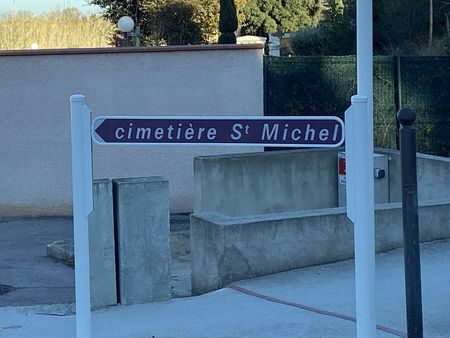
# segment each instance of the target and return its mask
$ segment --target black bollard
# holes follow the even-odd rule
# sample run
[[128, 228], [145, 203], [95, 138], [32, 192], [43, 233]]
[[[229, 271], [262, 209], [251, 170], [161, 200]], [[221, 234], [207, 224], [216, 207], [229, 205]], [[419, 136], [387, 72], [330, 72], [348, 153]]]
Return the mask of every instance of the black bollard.
[[416, 135], [415, 128], [412, 126], [416, 118], [416, 112], [410, 108], [404, 107], [398, 112], [397, 117], [401, 125], [400, 132], [401, 169], [402, 185], [402, 201], [403, 225], [405, 278], [406, 303], [407, 321], [407, 338], [423, 338], [422, 300], [421, 287], [420, 252], [418, 213], [417, 180], [416, 155]]

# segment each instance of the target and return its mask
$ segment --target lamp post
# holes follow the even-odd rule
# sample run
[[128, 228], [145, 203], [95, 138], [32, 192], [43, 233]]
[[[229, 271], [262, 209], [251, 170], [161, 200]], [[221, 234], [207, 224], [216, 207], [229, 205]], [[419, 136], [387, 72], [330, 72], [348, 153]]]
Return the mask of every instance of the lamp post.
[[124, 34], [125, 40], [125, 46], [129, 46], [129, 37], [131, 36], [134, 26], [134, 20], [129, 16], [124, 16], [119, 19], [117, 26], [118, 24], [118, 29]]
[[141, 26], [137, 25], [135, 30], [133, 33], [133, 30], [135, 26], [134, 20], [129, 16], [124, 16], [119, 19], [118, 24], [118, 29], [124, 34], [125, 40], [125, 46], [129, 47], [129, 38], [134, 38], [134, 46], [136, 47], [140, 47], [140, 39], [143, 35], [140, 31], [140, 27]]

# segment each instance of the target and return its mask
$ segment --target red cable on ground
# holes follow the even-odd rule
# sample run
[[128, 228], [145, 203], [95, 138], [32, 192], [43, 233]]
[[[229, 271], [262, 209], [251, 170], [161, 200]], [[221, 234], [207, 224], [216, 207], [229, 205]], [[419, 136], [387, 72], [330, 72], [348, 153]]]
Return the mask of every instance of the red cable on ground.
[[[224, 287], [226, 287], [242, 293], [262, 299], [272, 302], [294, 307], [298, 308], [315, 313], [321, 314], [322, 315], [329, 316], [349, 321], [356, 322], [356, 318], [350, 316], [344, 315], [337, 313], [319, 309], [311, 306], [286, 301], [276, 298], [258, 293], [232, 284], [230, 284]], [[380, 330], [396, 336], [406, 338], [407, 336], [404, 332], [381, 325], [377, 325], [376, 328]]]

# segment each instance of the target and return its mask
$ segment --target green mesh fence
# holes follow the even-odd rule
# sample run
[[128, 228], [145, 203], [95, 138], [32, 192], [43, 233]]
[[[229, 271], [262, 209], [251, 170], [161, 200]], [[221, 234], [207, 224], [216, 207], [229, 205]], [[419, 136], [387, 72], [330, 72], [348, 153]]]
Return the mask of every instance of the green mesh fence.
[[416, 110], [417, 114], [416, 122], [418, 151], [443, 156], [450, 156], [450, 57], [400, 57], [401, 71], [400, 81], [401, 97], [401, 104], [410, 106]]
[[266, 115], [333, 115], [342, 117], [350, 102], [350, 98], [356, 91], [356, 65], [354, 57], [265, 57], [265, 77]]
[[[345, 110], [350, 106], [351, 95], [356, 94], [356, 58], [352, 56], [345, 56], [341, 57], [265, 57], [265, 103], [266, 115], [331, 115], [343, 118]], [[377, 57], [374, 61], [374, 112], [375, 144], [380, 147], [395, 148], [396, 143], [395, 96], [395, 59], [391, 57]]]
[[[380, 56], [374, 58], [374, 142], [377, 147], [396, 148], [396, 113], [401, 105], [410, 105], [418, 112], [417, 131], [418, 150], [426, 153], [449, 156], [450, 128], [449, 122], [450, 106], [450, 57], [415, 57], [401, 58]], [[343, 118], [345, 110], [349, 107], [351, 96], [356, 93], [356, 58], [352, 56], [338, 57], [266, 57], [264, 62], [265, 76], [265, 115], [333, 115]]]
[[374, 146], [395, 149], [397, 146], [397, 131], [396, 116], [397, 110], [396, 100], [397, 90], [396, 92], [397, 76], [396, 59], [393, 57], [374, 57], [374, 92], [373, 96], [374, 102], [374, 112], [373, 116], [374, 126]]

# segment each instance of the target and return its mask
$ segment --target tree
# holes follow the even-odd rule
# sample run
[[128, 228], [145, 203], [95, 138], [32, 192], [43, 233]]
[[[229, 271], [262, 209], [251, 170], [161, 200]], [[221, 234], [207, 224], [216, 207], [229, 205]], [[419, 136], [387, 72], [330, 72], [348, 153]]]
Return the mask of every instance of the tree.
[[350, 55], [356, 53], [356, 19], [355, 21], [356, 11], [355, 2], [351, 2], [342, 8], [343, 1], [330, 1], [324, 14], [324, 20], [320, 22], [317, 27], [305, 27], [296, 32], [291, 39], [291, 46], [295, 54], [300, 55]]
[[[91, 4], [97, 5], [104, 9], [104, 16], [115, 24], [122, 15], [132, 16], [139, 25], [144, 35], [144, 43], [152, 45], [164, 43], [171, 44], [187, 44], [209, 43], [217, 41], [219, 22], [219, 0], [97, 0], [90, 0]], [[283, 32], [293, 32], [302, 27], [309, 27], [316, 26], [320, 20], [323, 8], [322, 4], [323, 0], [234, 0], [235, 11], [243, 29], [243, 34], [254, 34], [262, 36], [278, 31]], [[231, 0], [220, 0], [225, 3]]]
[[[104, 9], [103, 16], [116, 24], [120, 17], [127, 15], [131, 16], [140, 27], [144, 35], [144, 44], [148, 45], [175, 44], [192, 44], [207, 43], [213, 33], [208, 29], [211, 25], [208, 21], [215, 19], [214, 16], [218, 16], [219, 6], [215, 4], [213, 0], [101, 0], [90, 0], [91, 4], [97, 5]], [[218, 20], [215, 20], [216, 26], [216, 36], [217, 34], [217, 24]]]
[[428, 30], [428, 13], [426, 0], [411, 1], [407, 0], [396, 0], [394, 3], [387, 0], [377, 0], [374, 4], [374, 51], [378, 53], [386, 54], [411, 54], [420, 46], [424, 38], [426, 38]]
[[398, 0], [394, 1], [386, 0], [376, 0], [374, 3], [374, 37], [375, 43], [374, 48], [378, 53], [387, 54], [420, 54], [428, 52], [431, 46], [427, 45], [433, 40], [433, 36], [437, 37], [436, 42], [445, 32], [445, 13], [448, 8], [448, 2], [440, 0], [418, 0], [414, 1], [406, 0]]
[[273, 33], [277, 31], [283, 32], [293, 32], [297, 31], [302, 27], [311, 27], [315, 26], [319, 23], [323, 9], [322, 0], [248, 0], [243, 10], [245, 18], [242, 29], [246, 34], [250, 34], [262, 36]]
[[327, 21], [340, 21], [344, 15], [344, 11], [345, 5], [343, 0], [329, 0], [328, 3], [327, 9], [325, 12], [325, 17]]
[[[431, 51], [428, 44], [435, 35], [433, 45], [442, 45], [441, 49], [446, 49], [444, 38], [446, 29], [445, 14], [449, 6], [448, 2], [440, 0], [418, 0], [414, 1], [408, 0], [373, 0], [373, 36], [375, 54], [402, 55], [414, 55], [427, 53]], [[329, 55], [340, 55], [353, 54], [357, 51], [355, 47], [356, 29], [356, 0], [343, 1], [345, 5], [341, 16], [336, 9], [340, 6], [337, 0], [328, 0], [325, 13], [325, 20], [320, 23], [317, 28], [301, 29], [293, 40], [293, 47], [295, 54], [306, 55], [316, 54]], [[430, 16], [430, 9], [435, 14]], [[432, 53], [440, 53], [437, 49]], [[441, 50], [441, 54], [446, 51]]]
[[233, 0], [220, 0], [220, 11], [219, 28], [220, 34], [218, 42], [220, 44], [236, 44], [236, 37], [235, 32], [238, 27], [238, 21], [237, 17], [236, 8]]
[[202, 35], [200, 23], [195, 21], [195, 17], [198, 10], [197, 4], [192, 2], [180, 0], [168, 1], [144, 0], [142, 5], [143, 13], [143, 20], [146, 25], [144, 29], [146, 36], [145, 40], [147, 45], [156, 45], [163, 44], [174, 45], [195, 44], [204, 43], [205, 41]]

